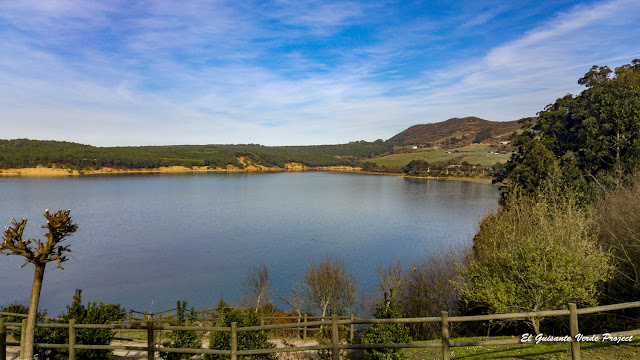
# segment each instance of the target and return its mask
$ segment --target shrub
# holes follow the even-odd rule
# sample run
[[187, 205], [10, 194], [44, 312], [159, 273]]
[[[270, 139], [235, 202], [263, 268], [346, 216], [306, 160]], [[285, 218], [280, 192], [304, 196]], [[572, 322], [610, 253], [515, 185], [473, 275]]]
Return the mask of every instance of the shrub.
[[[244, 315], [240, 310], [232, 309], [221, 299], [217, 308], [221, 320], [219, 326], [230, 327], [232, 322], [236, 322], [238, 327], [256, 326], [260, 326], [260, 319], [256, 311], [250, 310]], [[268, 342], [266, 334], [260, 331], [247, 331], [245, 332], [238, 332], [237, 337], [237, 350], [261, 349], [272, 348], [276, 346]], [[231, 350], [231, 336], [230, 332], [216, 332], [212, 335], [209, 347], [210, 349]], [[268, 353], [263, 355], [243, 356], [237, 357], [240, 359], [277, 359]], [[220, 360], [228, 358], [223, 355], [213, 354], [206, 354], [204, 360]]]
[[[124, 309], [121, 309], [119, 304], [88, 303], [86, 307], [81, 304], [81, 289], [77, 289], [72, 302], [71, 306], [67, 306], [67, 313], [59, 316], [60, 323], [68, 323], [70, 319], [75, 319], [77, 324], [106, 324], [124, 318]], [[114, 332], [110, 329], [76, 329], [76, 344], [93, 345], [109, 345], [114, 336]], [[47, 328], [46, 332], [43, 336], [42, 342], [60, 344], [68, 342], [68, 328]], [[111, 350], [99, 350], [77, 349], [76, 354], [77, 358], [82, 359], [109, 359], [111, 355]], [[68, 359], [68, 349], [38, 349], [37, 353], [39, 358], [54, 360], [59, 360]]]
[[[458, 293], [452, 283], [457, 277], [456, 266], [462, 262], [462, 255], [453, 249], [443, 254], [433, 254], [425, 257], [413, 263], [406, 275], [400, 294], [400, 308], [402, 313], [408, 317], [419, 317], [440, 316], [441, 311], [446, 310], [451, 315], [456, 314], [458, 307]], [[436, 323], [411, 323], [409, 327], [413, 338], [424, 340], [440, 337], [440, 326]]]
[[612, 280], [608, 282], [608, 295], [613, 302], [624, 302], [637, 300], [640, 295], [640, 174], [636, 174], [629, 179], [629, 183], [609, 192], [597, 203], [599, 230], [599, 238], [603, 246], [611, 251], [617, 269]]
[[[467, 301], [485, 305], [492, 313], [553, 310], [565, 307], [568, 302], [587, 305], [595, 305], [600, 285], [609, 278], [612, 270], [609, 254], [598, 245], [595, 234], [595, 218], [590, 209], [577, 205], [575, 196], [569, 190], [562, 194], [548, 191], [535, 197], [521, 195], [515, 190], [500, 210], [485, 217], [480, 226], [480, 230], [474, 239], [474, 247], [470, 262], [463, 268], [457, 286], [463, 298]], [[539, 334], [541, 317], [530, 317], [530, 322], [535, 332]]]
[[[4, 312], [28, 315], [28, 307], [21, 304], [14, 303], [1, 308], [0, 307], [0, 312]], [[27, 317], [23, 317], [14, 315], [2, 315], [7, 323], [21, 323]], [[20, 338], [21, 329], [14, 329], [6, 331], [15, 338]], [[46, 315], [46, 310], [43, 312], [38, 312], [36, 319], [37, 322], [43, 322]], [[36, 328], [36, 340], [38, 337], [39, 333], [42, 333], [43, 328]]]
[[[409, 329], [405, 324], [391, 323], [380, 323], [371, 325], [364, 328], [362, 339], [363, 344], [405, 343], [409, 343], [412, 340], [409, 334]], [[400, 314], [395, 310], [395, 300], [393, 296], [393, 290], [384, 294], [384, 301], [376, 306], [375, 319], [386, 319], [399, 318]], [[382, 349], [365, 349], [364, 353], [369, 359], [376, 360], [397, 360], [406, 358], [400, 350], [395, 348], [384, 348]]]
[[[180, 348], [197, 349], [201, 347], [201, 336], [197, 331], [181, 330], [175, 330], [170, 335], [170, 340], [162, 343], [163, 347], [174, 348]], [[192, 307], [187, 315], [185, 312], [187, 301], [177, 302], [176, 320], [170, 321], [169, 326], [187, 326], [188, 324], [192, 324], [197, 320], [198, 316]], [[193, 355], [191, 354], [160, 352], [159, 354], [161, 358], [169, 360], [188, 359]]]

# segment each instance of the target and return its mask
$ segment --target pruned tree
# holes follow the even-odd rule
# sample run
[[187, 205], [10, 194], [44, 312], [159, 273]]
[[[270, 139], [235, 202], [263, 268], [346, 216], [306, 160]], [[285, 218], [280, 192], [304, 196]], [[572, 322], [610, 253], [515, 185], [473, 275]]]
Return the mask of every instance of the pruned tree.
[[313, 264], [308, 267], [306, 272], [304, 281], [306, 293], [305, 296], [309, 304], [320, 312], [323, 317], [329, 314], [343, 314], [357, 302], [356, 283], [352, 274], [348, 269], [344, 261], [340, 259], [326, 259], [318, 264]]
[[25, 262], [21, 267], [29, 263], [35, 264], [35, 271], [28, 313], [25, 341], [24, 354], [26, 359], [33, 358], [36, 316], [46, 263], [57, 261], [57, 267], [62, 269], [62, 263], [68, 260], [66, 253], [70, 252], [69, 244], [64, 246], [59, 244], [69, 235], [75, 232], [78, 226], [71, 221], [70, 210], [60, 210], [51, 215], [47, 209], [43, 215], [48, 221], [41, 227], [48, 230], [45, 236], [47, 241], [43, 242], [39, 239], [23, 240], [23, 233], [28, 219], [23, 219], [19, 222], [12, 218], [11, 227], [5, 227], [2, 243], [0, 245], [0, 253], [7, 255], [17, 255], [25, 258]]
[[264, 264], [258, 265], [260, 266], [250, 268], [244, 283], [243, 295], [244, 301], [248, 307], [253, 308], [256, 312], [263, 306], [269, 302], [270, 294], [269, 288], [270, 282], [268, 274], [268, 270]]

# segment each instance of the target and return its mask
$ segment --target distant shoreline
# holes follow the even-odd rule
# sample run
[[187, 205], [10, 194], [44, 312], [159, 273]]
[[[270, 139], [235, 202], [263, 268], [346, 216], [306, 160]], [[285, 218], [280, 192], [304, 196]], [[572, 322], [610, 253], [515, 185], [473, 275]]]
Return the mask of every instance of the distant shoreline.
[[[286, 164], [284, 168], [276, 167], [254, 166], [249, 166], [242, 169], [232, 166], [225, 168], [210, 168], [206, 166], [189, 168], [180, 166], [175, 166], [146, 169], [117, 169], [105, 167], [97, 170], [75, 170], [40, 166], [33, 168], [20, 168], [0, 169], [0, 177], [54, 177], [96, 175], [123, 174], [151, 174], [155, 173], [170, 174], [199, 173], [211, 172], [220, 173], [239, 173], [284, 172], [321, 171], [331, 171], [362, 174], [382, 175], [404, 177], [404, 174], [392, 173], [371, 172], [363, 171], [360, 167], [344, 166], [329, 166], [309, 167], [304, 165], [291, 163], [293, 164]], [[488, 184], [492, 184], [492, 179], [488, 178], [462, 177], [424, 177], [408, 176], [408, 178], [420, 179], [464, 181], [471, 182]]]

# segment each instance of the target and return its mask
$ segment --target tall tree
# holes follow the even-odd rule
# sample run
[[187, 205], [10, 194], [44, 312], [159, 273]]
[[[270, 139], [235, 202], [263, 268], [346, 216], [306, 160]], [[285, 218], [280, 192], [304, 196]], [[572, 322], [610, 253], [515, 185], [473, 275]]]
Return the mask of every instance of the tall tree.
[[[631, 173], [640, 167], [640, 59], [635, 59], [632, 63], [617, 68], [613, 71], [607, 67], [594, 66], [578, 83], [588, 88], [576, 96], [568, 94], [538, 113], [538, 118], [525, 120], [524, 132], [516, 136], [514, 144], [519, 147], [507, 164], [506, 175], [500, 180], [508, 179], [510, 183], [528, 190], [530, 177], [524, 176], [519, 170], [525, 162], [531, 160], [530, 153], [540, 150], [540, 145], [546, 147], [560, 164], [561, 181], [570, 183], [574, 181], [573, 187], [583, 187], [584, 181], [598, 184], [609, 181], [618, 184], [621, 177]], [[570, 169], [564, 169], [563, 164], [569, 165]], [[508, 196], [511, 187], [505, 189]]]
[[23, 232], [28, 219], [23, 219], [19, 222], [12, 218], [11, 227], [6, 227], [3, 236], [3, 241], [0, 245], [0, 253], [7, 255], [17, 255], [25, 258], [25, 262], [21, 267], [29, 263], [34, 264], [35, 269], [26, 327], [24, 352], [26, 360], [33, 358], [36, 317], [46, 264], [53, 261], [57, 261], [57, 267], [62, 269], [61, 264], [67, 260], [66, 253], [71, 251], [68, 244], [64, 246], [59, 245], [67, 236], [75, 232], [79, 226], [71, 221], [70, 210], [60, 210], [51, 215], [47, 209], [43, 215], [48, 221], [41, 227], [49, 230], [45, 234], [46, 239], [44, 243], [39, 239], [23, 240]]

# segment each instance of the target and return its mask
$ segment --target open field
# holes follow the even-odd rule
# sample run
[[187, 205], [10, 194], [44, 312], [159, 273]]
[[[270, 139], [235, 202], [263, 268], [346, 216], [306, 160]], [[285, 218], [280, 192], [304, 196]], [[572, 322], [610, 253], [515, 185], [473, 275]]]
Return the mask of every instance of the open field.
[[403, 166], [407, 164], [412, 160], [422, 160], [430, 163], [454, 160], [457, 164], [466, 161], [472, 164], [479, 164], [487, 166], [492, 165], [498, 162], [505, 163], [510, 157], [512, 153], [500, 154], [487, 154], [493, 149], [488, 145], [476, 144], [472, 144], [456, 149], [446, 149], [418, 151], [410, 153], [394, 154], [367, 160], [382, 166]]

